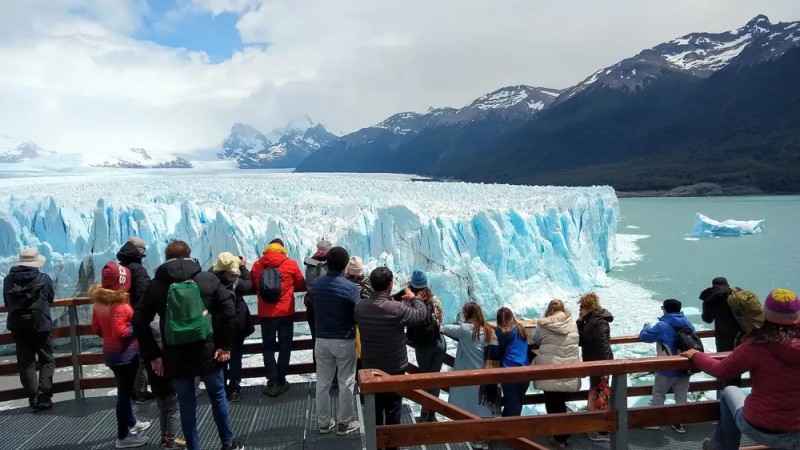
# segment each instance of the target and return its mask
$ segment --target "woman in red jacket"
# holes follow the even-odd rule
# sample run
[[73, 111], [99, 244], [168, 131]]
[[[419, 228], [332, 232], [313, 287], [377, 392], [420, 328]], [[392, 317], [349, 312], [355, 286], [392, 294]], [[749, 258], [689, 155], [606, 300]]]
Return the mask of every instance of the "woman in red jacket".
[[93, 302], [92, 331], [103, 339], [103, 352], [107, 366], [113, 371], [117, 384], [117, 392], [116, 415], [118, 428], [115, 448], [129, 448], [143, 446], [149, 439], [138, 434], [150, 427], [150, 422], [136, 421], [132, 406], [132, 394], [138, 363], [138, 345], [133, 333], [131, 322], [133, 317], [133, 309], [130, 304], [128, 291], [131, 285], [131, 277], [128, 269], [113, 262], [109, 262], [102, 268], [102, 281], [100, 286], [94, 285], [90, 291], [90, 295]]
[[739, 448], [742, 432], [758, 443], [776, 449], [800, 449], [800, 345], [800, 300], [791, 290], [777, 289], [770, 292], [765, 301], [765, 322], [763, 327], [740, 345], [726, 358], [720, 361], [694, 349], [680, 354], [692, 360], [697, 368], [719, 379], [729, 379], [750, 371], [752, 386], [750, 395], [745, 396], [739, 387], [729, 386], [724, 389], [720, 398], [720, 420], [711, 438], [706, 438], [703, 443], [703, 450], [733, 450]]

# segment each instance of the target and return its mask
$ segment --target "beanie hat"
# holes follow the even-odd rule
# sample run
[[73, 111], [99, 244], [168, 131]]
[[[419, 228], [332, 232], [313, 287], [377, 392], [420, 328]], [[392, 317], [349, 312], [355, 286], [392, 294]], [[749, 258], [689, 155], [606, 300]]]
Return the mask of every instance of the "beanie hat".
[[122, 291], [129, 292], [132, 282], [129, 270], [115, 262], [107, 262], [102, 270], [101, 284], [102, 288], [117, 291]]
[[345, 271], [347, 275], [359, 276], [363, 276], [364, 272], [364, 268], [363, 261], [359, 256], [354, 256], [350, 258], [350, 259]]
[[778, 324], [785, 325], [789, 325], [800, 324], [800, 300], [795, 293], [787, 289], [775, 289], [769, 293], [765, 301], [765, 320]]
[[666, 313], [675, 313], [680, 312], [682, 307], [682, 303], [675, 299], [666, 299], [663, 303], [663, 308]]
[[323, 239], [318, 242], [317, 246], [317, 250], [320, 251], [324, 251], [322, 252], [329, 251], [332, 247], [332, 245], [330, 241]]
[[411, 281], [411, 287], [417, 289], [423, 289], [427, 287], [428, 283], [427, 277], [424, 271], [416, 269], [412, 272]]
[[275, 243], [279, 244], [284, 247], [285, 247], [285, 245], [281, 238], [276, 238], [269, 242], [271, 243], [268, 244], [275, 244]]
[[728, 282], [726, 278], [724, 277], [717, 277], [712, 280], [712, 286], [728, 286]]
[[145, 255], [146, 253], [146, 247], [145, 243], [141, 238], [137, 237], [131, 237], [128, 242], [129, 242], [134, 245], [141, 255]]
[[288, 253], [281, 243], [275, 242], [270, 244], [264, 249], [263, 253], [272, 252], [276, 252], [281, 253], [288, 256]]
[[214, 263], [212, 268], [213, 272], [229, 272], [237, 274], [240, 272], [240, 259], [236, 256], [229, 252], [221, 252], [217, 257]]

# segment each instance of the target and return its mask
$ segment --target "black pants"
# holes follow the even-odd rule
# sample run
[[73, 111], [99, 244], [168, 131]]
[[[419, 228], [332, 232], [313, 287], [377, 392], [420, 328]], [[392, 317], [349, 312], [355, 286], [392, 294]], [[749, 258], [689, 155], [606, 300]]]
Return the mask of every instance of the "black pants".
[[[395, 393], [381, 393], [375, 394], [376, 412], [376, 426], [387, 425], [401, 424], [401, 417], [402, 397]], [[396, 446], [395, 447], [387, 448], [387, 450], [395, 450]]]
[[[53, 344], [50, 331], [25, 333], [17, 332], [12, 333], [16, 346], [16, 354], [21, 384], [29, 399], [30, 404], [33, 405], [51, 400], [54, 369]], [[37, 380], [37, 367], [39, 371]]]
[[[565, 413], [567, 412], [566, 402], [567, 396], [567, 392], [552, 392], [544, 391], [545, 408], [548, 414]], [[571, 435], [557, 435], [553, 438], [558, 442], [565, 443], [570, 436]]]
[[128, 364], [115, 366], [110, 367], [116, 379], [118, 389], [117, 390], [116, 414], [117, 424], [117, 438], [121, 440], [127, 437], [129, 433], [129, 428], [135, 426], [137, 422], [134, 415], [132, 404], [132, 394], [139, 365], [138, 357]]
[[501, 383], [502, 389], [502, 405], [503, 407], [501, 415], [503, 417], [520, 416], [522, 411], [524, 399], [525, 396], [530, 383], [528, 380], [524, 382], [512, 383]]

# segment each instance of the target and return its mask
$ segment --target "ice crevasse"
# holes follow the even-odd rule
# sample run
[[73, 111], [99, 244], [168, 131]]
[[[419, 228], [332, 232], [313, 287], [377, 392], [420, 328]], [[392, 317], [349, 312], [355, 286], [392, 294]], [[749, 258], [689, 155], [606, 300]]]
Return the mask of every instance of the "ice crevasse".
[[282, 237], [290, 256], [299, 263], [314, 251], [318, 239], [325, 238], [364, 258], [367, 270], [386, 265], [397, 274], [396, 284], [405, 282], [414, 268], [427, 270], [431, 289], [441, 298], [448, 318], [452, 320], [467, 300], [479, 301], [491, 315], [501, 305], [534, 317], [541, 312], [551, 298], [574, 296], [597, 285], [612, 267], [615, 255], [615, 235], [619, 212], [618, 201], [611, 187], [532, 187], [420, 181], [406, 177], [322, 174], [265, 174], [242, 183], [240, 174], [191, 174], [166, 176], [146, 173], [94, 176], [90, 183], [80, 177], [60, 177], [0, 180], [0, 255], [0, 275], [6, 275], [21, 248], [34, 245], [49, 260], [43, 269], [56, 279], [58, 296], [82, 295], [99, 277], [100, 269], [132, 235], [141, 237], [149, 247], [144, 264], [152, 273], [163, 260], [163, 250], [171, 239], [188, 241], [194, 257], [207, 269], [220, 251], [230, 251], [254, 261], [272, 238]]

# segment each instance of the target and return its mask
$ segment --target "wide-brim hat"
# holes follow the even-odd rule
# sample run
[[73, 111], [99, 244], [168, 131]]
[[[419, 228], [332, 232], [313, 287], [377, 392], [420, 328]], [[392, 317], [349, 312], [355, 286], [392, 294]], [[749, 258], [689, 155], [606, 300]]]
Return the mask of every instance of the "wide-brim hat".
[[33, 248], [26, 248], [21, 251], [19, 255], [18, 265], [21, 266], [36, 268], [41, 268], [47, 261], [45, 257], [41, 255], [37, 249]]

